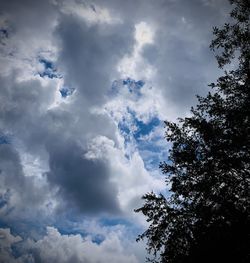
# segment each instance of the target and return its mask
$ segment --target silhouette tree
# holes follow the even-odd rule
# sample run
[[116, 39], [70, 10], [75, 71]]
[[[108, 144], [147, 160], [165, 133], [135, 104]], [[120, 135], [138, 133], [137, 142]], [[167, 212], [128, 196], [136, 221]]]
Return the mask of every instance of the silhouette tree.
[[210, 47], [215, 52], [219, 67], [222, 68], [233, 60], [234, 64], [233, 69], [225, 71], [224, 75], [218, 78], [217, 82], [210, 84], [212, 89], [206, 97], [198, 97], [198, 105], [191, 109], [191, 117], [179, 119], [178, 123], [166, 122], [166, 139], [173, 144], [169, 154], [169, 161], [160, 164], [160, 168], [166, 176], [166, 182], [170, 188], [170, 195], [166, 197], [152, 192], [142, 196], [145, 201], [144, 206], [134, 211], [143, 213], [150, 224], [148, 228], [137, 240], [146, 239], [148, 252], [151, 257], [147, 260], [151, 262], [180, 263], [233, 262], [237, 263], [250, 262], [249, 250], [250, 244], [249, 232], [250, 202], [249, 197], [250, 167], [249, 137], [250, 132], [249, 117], [250, 102], [249, 98], [250, 74], [250, 4], [249, 0], [230, 0], [233, 7], [231, 14], [231, 22], [226, 24], [221, 29], [214, 28], [214, 38]]

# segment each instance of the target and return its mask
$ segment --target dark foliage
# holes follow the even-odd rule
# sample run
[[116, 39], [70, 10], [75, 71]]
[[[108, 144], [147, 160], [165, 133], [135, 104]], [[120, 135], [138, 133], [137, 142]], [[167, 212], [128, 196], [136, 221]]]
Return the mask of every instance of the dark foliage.
[[249, 87], [250, 83], [250, 4], [249, 0], [232, 0], [231, 23], [225, 24], [222, 29], [214, 28], [215, 37], [210, 46], [213, 51], [217, 52], [216, 56], [220, 69], [233, 61], [236, 65], [233, 70], [226, 71], [215, 83], [210, 84], [212, 90], [205, 98], [198, 97], [199, 102], [197, 106], [191, 109], [191, 117], [179, 119], [179, 123], [165, 122], [167, 128], [166, 139], [173, 144], [169, 154], [169, 161], [161, 163], [160, 167], [166, 176], [166, 182], [171, 188], [170, 197], [148, 193], [143, 198], [145, 202], [144, 206], [135, 211], [143, 213], [150, 224], [148, 229], [137, 239], [147, 239], [147, 249], [150, 255], [149, 262], [180, 263], [233, 262], [237, 263], [250, 262], [250, 232], [250, 201], [249, 196], [250, 184], [250, 153], [249, 149], [250, 137], [249, 113], [250, 109]]

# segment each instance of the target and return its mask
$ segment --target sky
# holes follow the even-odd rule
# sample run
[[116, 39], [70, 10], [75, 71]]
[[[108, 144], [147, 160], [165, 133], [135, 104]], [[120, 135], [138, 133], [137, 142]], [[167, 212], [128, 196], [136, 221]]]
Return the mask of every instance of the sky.
[[0, 261], [7, 263], [17, 262], [22, 263], [72, 263], [144, 263], [146, 255], [144, 242], [136, 243], [136, 237], [147, 228], [146, 219], [133, 211], [143, 205], [141, 197], [149, 191], [168, 195], [168, 188], [159, 169], [159, 162], [167, 161], [170, 145], [164, 138], [164, 120], [176, 121], [178, 117], [188, 116], [190, 107], [197, 103], [196, 94], [205, 95], [209, 89], [207, 84], [214, 82], [221, 73], [218, 68], [213, 54], [209, 49], [213, 26], [222, 26], [228, 19], [229, 3], [224, 0], [42, 0], [0, 0]]

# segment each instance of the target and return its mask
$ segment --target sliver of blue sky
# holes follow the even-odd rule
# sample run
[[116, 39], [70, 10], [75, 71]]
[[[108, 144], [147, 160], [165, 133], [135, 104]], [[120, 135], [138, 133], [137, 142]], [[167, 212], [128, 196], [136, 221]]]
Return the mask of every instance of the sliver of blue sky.
[[145, 84], [146, 83], [142, 80], [139, 80], [137, 81], [131, 78], [125, 78], [127, 79], [122, 79], [113, 81], [109, 94], [114, 96], [118, 94], [120, 89], [125, 88], [127, 88], [129, 92], [130, 93], [135, 95], [135, 98], [137, 98], [141, 96], [141, 90]]
[[0, 28], [0, 39], [4, 38], [8, 38], [9, 37], [9, 33], [7, 29], [5, 28]]
[[9, 137], [10, 136], [7, 136], [3, 134], [0, 133], [0, 145], [3, 144], [10, 144], [11, 142], [11, 141]]
[[[154, 170], [158, 169], [160, 161], [162, 160], [162, 154], [166, 152], [166, 146], [161, 143], [156, 143], [163, 140], [162, 136], [157, 135], [145, 140], [145, 137], [153, 133], [159, 126], [163, 126], [162, 121], [155, 115], [145, 122], [138, 118], [135, 111], [130, 110], [130, 108], [127, 108], [127, 112], [128, 114], [127, 119], [124, 117], [121, 122], [118, 123], [118, 127], [124, 139], [125, 148], [126, 147], [133, 143], [139, 152], [144, 162], [144, 163], [147, 170]], [[129, 159], [129, 155], [125, 157]]]
[[161, 143], [160, 145], [158, 142], [163, 140], [163, 138], [159, 135], [151, 137], [148, 141], [148, 139], [144, 140], [144, 137], [149, 135], [153, 133], [158, 126], [162, 126], [162, 121], [157, 117], [155, 116], [150, 119], [148, 123], [145, 123], [141, 121], [136, 119], [135, 121], [138, 128], [135, 133], [133, 137], [137, 140], [138, 149], [143, 160], [146, 168], [148, 170], [154, 170], [158, 169], [160, 161], [162, 160], [162, 154], [166, 152], [166, 145]]
[[98, 244], [98, 245], [102, 243], [105, 239], [104, 235], [98, 234], [96, 236], [95, 234], [92, 238], [92, 242]]
[[65, 235], [74, 235], [78, 234], [82, 237], [85, 238], [88, 234], [88, 233], [86, 229], [83, 230], [82, 228], [81, 230], [78, 228], [74, 229], [74, 224], [76, 224], [78, 223], [73, 220], [72, 221], [68, 221], [68, 225], [65, 221], [61, 224], [57, 222], [54, 226], [57, 228], [60, 233], [60, 234]]
[[[120, 129], [123, 134], [132, 134], [136, 141], [138, 142], [138, 139], [142, 136], [148, 135], [153, 129], [161, 124], [161, 123], [160, 119], [156, 116], [152, 116], [147, 122], [143, 122], [143, 121], [137, 118], [136, 113], [135, 111], [130, 110], [129, 106], [127, 109], [127, 113], [128, 112], [130, 117], [128, 121], [125, 117], [118, 125], [119, 130]], [[133, 130], [132, 128], [133, 125]]]
[[[155, 130], [160, 126], [163, 130], [163, 121], [159, 119], [157, 113], [151, 116], [145, 121], [139, 117], [140, 113], [135, 111], [137, 109], [132, 109], [125, 104], [121, 107], [127, 107], [123, 110], [126, 112], [122, 118], [118, 123], [118, 128], [120, 132], [124, 139], [124, 143], [125, 149], [129, 149], [127, 150], [124, 155], [127, 159], [131, 159], [131, 154], [137, 149], [144, 162], [145, 166], [147, 170], [158, 170], [159, 164], [162, 160], [163, 156], [167, 156], [166, 145], [162, 143], [163, 139], [163, 135], [155, 134]], [[110, 95], [115, 99], [120, 96], [120, 89], [126, 88], [131, 95], [130, 99], [135, 100], [139, 103], [143, 96], [141, 90], [145, 84], [145, 82], [141, 80], [135, 80], [131, 78], [127, 78], [114, 81], [111, 86]], [[144, 139], [148, 137], [149, 139]], [[112, 117], [112, 111], [111, 114]]]
[[75, 89], [66, 88], [68, 87], [64, 87], [59, 90], [62, 97], [62, 98], [66, 98], [71, 95], [73, 94], [74, 90]]
[[162, 138], [157, 138], [153, 141], [142, 141], [142, 142], [137, 145], [139, 145], [138, 149], [143, 160], [145, 165], [145, 168], [150, 171], [151, 170], [157, 170], [159, 169], [159, 165], [162, 160], [165, 160], [165, 156], [167, 156], [167, 143], [166, 145], [162, 143], [161, 145], [157, 145], [156, 143], [158, 143], [155, 141], [162, 141]]
[[8, 202], [10, 198], [10, 190], [8, 189], [4, 192], [6, 193], [1, 193], [0, 196], [0, 209], [1, 209], [6, 205], [7, 205]]
[[135, 124], [137, 128], [137, 129], [134, 134], [135, 139], [137, 140], [142, 136], [148, 135], [155, 127], [159, 126], [161, 122], [160, 119], [155, 116], [153, 118], [148, 121], [150, 122], [145, 123], [142, 121], [135, 118]]
[[113, 218], [104, 217], [99, 220], [100, 224], [100, 225], [104, 226], [113, 227], [111, 226], [123, 225], [128, 227], [132, 227], [133, 225], [133, 223], [123, 218], [113, 217], [115, 218]]
[[44, 68], [44, 71], [40, 72], [39, 71], [39, 76], [42, 77], [47, 77], [52, 79], [55, 78], [60, 78], [60, 74], [58, 74], [57, 70], [53, 62], [43, 58], [40, 58], [39, 61], [39, 63], [43, 64]]
[[141, 88], [144, 86], [145, 82], [141, 80], [137, 81], [133, 80], [135, 79], [128, 78], [124, 80], [123, 81], [123, 85], [127, 86], [128, 89], [130, 93], [135, 93], [136, 95], [140, 95], [141, 93]]

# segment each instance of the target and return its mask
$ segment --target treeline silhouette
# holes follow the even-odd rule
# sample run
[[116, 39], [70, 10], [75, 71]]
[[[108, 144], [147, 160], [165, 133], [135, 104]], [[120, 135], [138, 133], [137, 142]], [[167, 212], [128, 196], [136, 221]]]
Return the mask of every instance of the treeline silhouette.
[[211, 83], [211, 92], [205, 97], [198, 97], [198, 105], [191, 109], [191, 117], [180, 119], [175, 123], [166, 121], [166, 139], [173, 144], [169, 154], [169, 160], [160, 164], [160, 168], [166, 176], [166, 182], [170, 188], [170, 197], [147, 192], [143, 197], [145, 204], [134, 211], [143, 213], [150, 224], [148, 228], [138, 239], [146, 239], [149, 256], [148, 261], [166, 263], [208, 263], [227, 262], [242, 263], [250, 262], [250, 236], [249, 211], [250, 205], [249, 192], [250, 188], [249, 141], [250, 131], [249, 118], [250, 102], [249, 98], [250, 74], [250, 26], [249, 22], [250, 12], [250, 0], [231, 0], [232, 7], [230, 23], [225, 24], [222, 28], [213, 28], [214, 37], [210, 47], [214, 51], [219, 67], [223, 68], [233, 61], [235, 65], [232, 70], [225, 70], [223, 76], [219, 77], [216, 83]]

